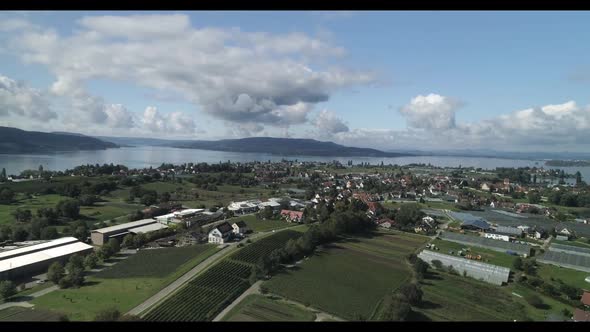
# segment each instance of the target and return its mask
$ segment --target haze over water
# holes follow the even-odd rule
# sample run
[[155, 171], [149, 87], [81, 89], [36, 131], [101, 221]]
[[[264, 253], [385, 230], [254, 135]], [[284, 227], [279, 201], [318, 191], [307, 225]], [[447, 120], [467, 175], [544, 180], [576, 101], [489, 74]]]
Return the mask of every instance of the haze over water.
[[283, 159], [303, 161], [322, 161], [326, 162], [337, 160], [344, 164], [349, 160], [353, 160], [354, 164], [368, 162], [374, 165], [381, 163], [403, 165], [414, 163], [420, 163], [443, 167], [480, 167], [484, 169], [494, 169], [498, 167], [538, 167], [563, 169], [567, 173], [572, 174], [579, 170], [586, 182], [590, 179], [590, 167], [550, 167], [544, 165], [544, 161], [509, 159], [473, 157], [435, 156], [400, 157], [392, 158], [354, 157], [289, 156], [285, 156], [257, 153], [228, 152], [164, 147], [140, 146], [138, 147], [125, 147], [114, 149], [91, 151], [63, 152], [51, 154], [38, 154], [34, 155], [16, 154], [0, 154], [0, 168], [6, 168], [7, 174], [18, 174], [25, 169], [36, 169], [41, 165], [47, 170], [61, 170], [70, 169], [83, 164], [121, 164], [131, 168], [157, 167], [164, 163], [178, 164], [192, 162], [197, 163], [202, 162], [211, 163], [226, 162], [275, 161], [279, 161]]

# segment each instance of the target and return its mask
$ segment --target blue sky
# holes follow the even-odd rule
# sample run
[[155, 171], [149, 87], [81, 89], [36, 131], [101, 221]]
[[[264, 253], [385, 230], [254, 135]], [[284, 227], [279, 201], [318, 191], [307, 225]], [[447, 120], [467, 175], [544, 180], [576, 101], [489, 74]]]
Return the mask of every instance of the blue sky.
[[[317, 138], [352, 145], [389, 149], [406, 148], [467, 148], [583, 150], [589, 148], [585, 133], [590, 127], [590, 60], [590, 12], [410, 12], [3, 12], [0, 16], [0, 75], [6, 78], [3, 86], [0, 80], [0, 124], [35, 130], [69, 130], [92, 134], [198, 139], [268, 135]], [[187, 37], [191, 32], [199, 36], [193, 45]], [[22, 95], [33, 94], [24, 106]], [[90, 40], [82, 35], [91, 33], [98, 38]], [[124, 22], [112, 17], [128, 17]]]

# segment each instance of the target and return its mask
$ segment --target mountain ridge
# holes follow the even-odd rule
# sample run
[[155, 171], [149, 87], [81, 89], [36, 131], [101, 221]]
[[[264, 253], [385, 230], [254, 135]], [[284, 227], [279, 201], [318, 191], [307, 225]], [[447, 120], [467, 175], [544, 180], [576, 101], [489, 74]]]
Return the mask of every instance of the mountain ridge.
[[38, 153], [74, 151], [89, 150], [103, 150], [109, 148], [119, 148], [117, 144], [110, 142], [106, 142], [90, 136], [59, 133], [52, 133], [22, 130], [17, 128], [0, 126], [0, 154]]

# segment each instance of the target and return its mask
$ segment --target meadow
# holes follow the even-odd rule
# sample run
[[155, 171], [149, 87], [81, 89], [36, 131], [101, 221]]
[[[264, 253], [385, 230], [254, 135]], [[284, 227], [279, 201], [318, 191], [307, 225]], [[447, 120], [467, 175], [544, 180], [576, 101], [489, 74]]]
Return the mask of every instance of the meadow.
[[429, 238], [405, 233], [386, 233], [380, 232], [368, 237], [350, 237], [324, 247], [311, 257], [292, 268], [283, 270], [262, 285], [270, 292], [298, 302], [327, 312], [345, 319], [371, 319], [383, 298], [387, 293], [396, 289], [411, 278], [411, 270], [405, 258], [426, 242]]
[[[85, 285], [78, 289], [61, 289], [37, 298], [30, 302], [38, 308], [66, 313], [71, 320], [80, 321], [91, 321], [99, 311], [114, 307], [124, 313], [138, 305], [181, 276], [219, 250], [215, 246], [207, 245], [198, 245], [193, 247], [179, 248], [169, 248], [140, 251], [137, 258], [132, 256], [97, 274], [86, 278]], [[183, 257], [172, 259], [172, 255]], [[179, 251], [175, 249], [184, 249]]]
[[222, 321], [254, 321], [258, 322], [279, 321], [314, 321], [316, 318], [315, 314], [296, 305], [261, 295], [254, 294], [246, 297], [223, 318]]
[[440, 248], [440, 253], [450, 255], [450, 251], [454, 251], [454, 256], [458, 255], [458, 251], [463, 250], [461, 249], [466, 248], [471, 249], [467, 254], [476, 255], [481, 255], [482, 259], [480, 262], [501, 266], [513, 269], [513, 263], [517, 256], [510, 255], [505, 253], [495, 251], [483, 248], [471, 246], [443, 240], [437, 240], [430, 242]]

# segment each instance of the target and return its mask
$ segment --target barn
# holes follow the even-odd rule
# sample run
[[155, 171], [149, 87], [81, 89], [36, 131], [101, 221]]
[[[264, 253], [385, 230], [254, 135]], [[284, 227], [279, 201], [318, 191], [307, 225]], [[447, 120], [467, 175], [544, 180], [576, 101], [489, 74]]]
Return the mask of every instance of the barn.
[[77, 254], [83, 255], [93, 251], [93, 247], [80, 241], [72, 236], [49, 241], [43, 243], [11, 250], [0, 252], [0, 280], [22, 280], [40, 274], [47, 272], [48, 266], [55, 262], [66, 262], [72, 255]]

